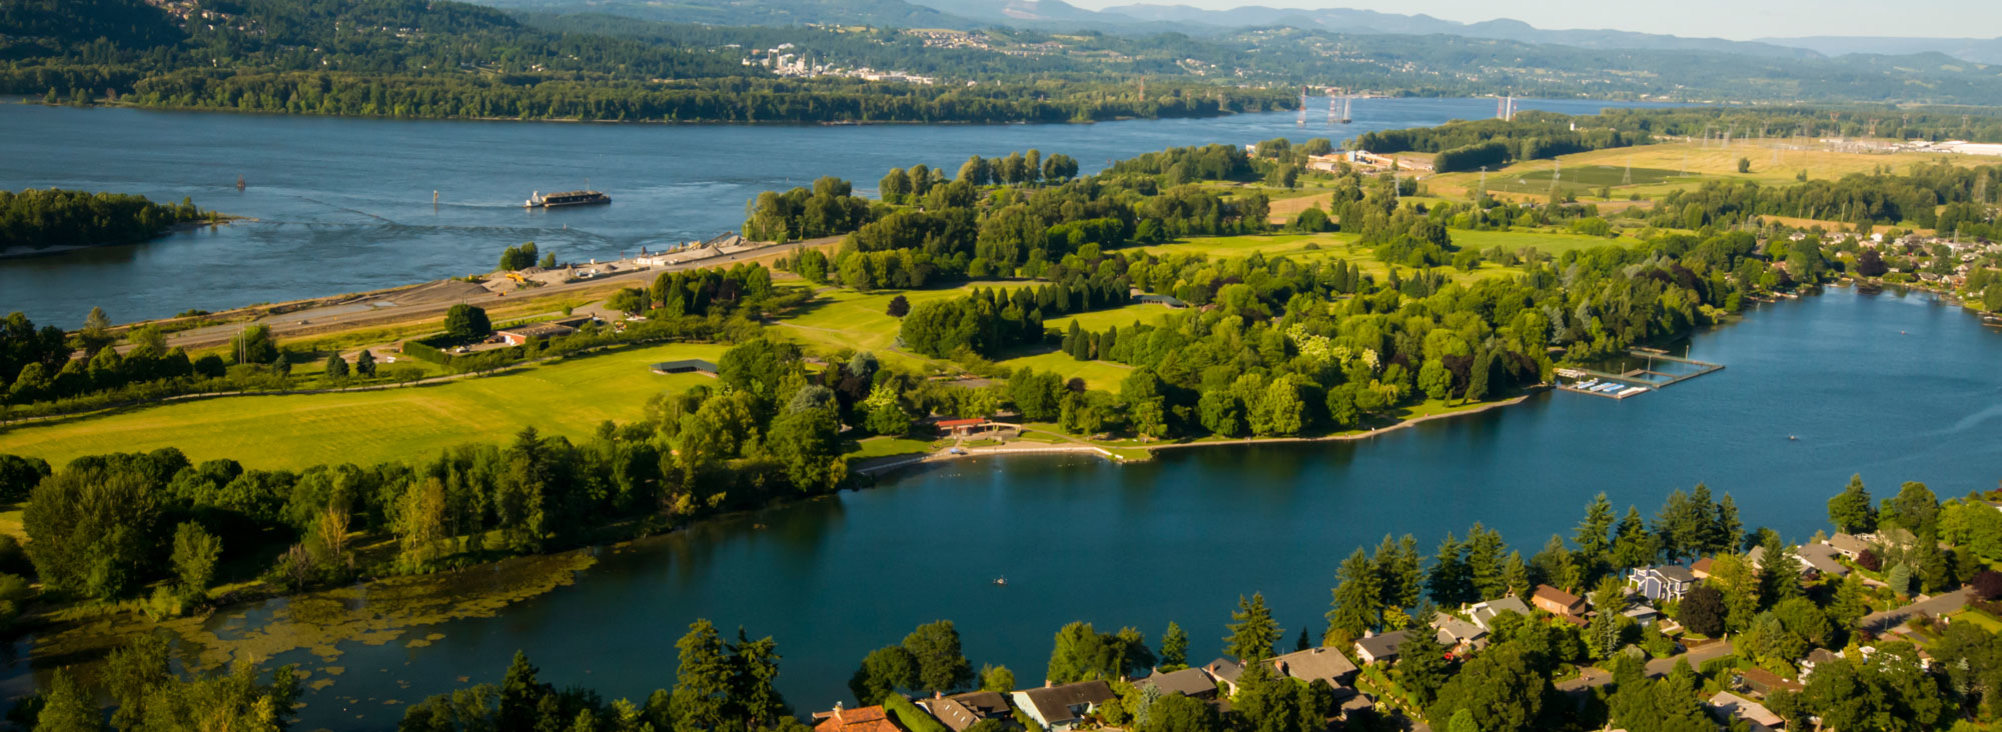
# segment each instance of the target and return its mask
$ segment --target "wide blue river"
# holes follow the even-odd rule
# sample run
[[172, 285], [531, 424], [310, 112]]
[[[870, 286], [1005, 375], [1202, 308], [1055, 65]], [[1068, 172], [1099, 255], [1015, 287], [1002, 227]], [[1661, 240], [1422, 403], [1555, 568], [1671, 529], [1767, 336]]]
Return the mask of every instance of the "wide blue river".
[[[1074, 156], [1089, 173], [1118, 158], [1184, 145], [1252, 143], [1276, 137], [1344, 139], [1367, 131], [1429, 125], [1492, 115], [1494, 102], [1486, 99], [1366, 99], [1355, 102], [1355, 123], [1331, 127], [1324, 115], [1301, 127], [1292, 113], [1080, 125], [694, 126], [378, 120], [67, 108], [0, 103], [0, 188], [50, 187], [135, 193], [257, 219], [140, 244], [33, 258], [0, 258], [0, 314], [20, 309], [37, 322], [77, 327], [93, 305], [124, 321], [380, 288], [489, 271], [503, 249], [528, 240], [568, 261], [614, 257], [682, 241], [707, 239], [742, 226], [745, 203], [763, 191], [805, 185], [823, 174], [844, 177], [871, 192], [887, 170], [922, 163], [954, 173], [970, 155], [997, 156], [1032, 148]], [[519, 205], [533, 193], [588, 187], [613, 195], [613, 205], [549, 212], [528, 212]], [[1524, 108], [1577, 113], [1597, 112], [1604, 102], [1524, 101]]]
[[[572, 585], [511, 607], [498, 616], [418, 628], [404, 638], [443, 634], [430, 646], [342, 644], [344, 675], [307, 697], [304, 728], [379, 729], [394, 723], [407, 703], [472, 681], [497, 681], [516, 649], [526, 650], [548, 679], [638, 699], [673, 682], [676, 640], [696, 617], [776, 637], [783, 657], [780, 687], [799, 711], [823, 710], [850, 696], [844, 683], [870, 649], [897, 642], [917, 624], [943, 618], [957, 622], [972, 662], [1006, 664], [1025, 685], [1039, 682], [1055, 631], [1071, 620], [1089, 620], [1105, 630], [1133, 624], [1155, 643], [1171, 618], [1188, 629], [1197, 661], [1215, 657], [1238, 596], [1263, 591], [1291, 639], [1303, 625], [1319, 634], [1339, 560], [1389, 533], [1417, 535], [1428, 556], [1444, 534], [1483, 521], [1528, 555], [1553, 533], [1570, 534], [1591, 495], [1604, 490], [1622, 511], [1631, 503], [1651, 517], [1669, 491], [1702, 483], [1735, 497], [1747, 527], [1770, 526], [1796, 542], [1827, 526], [1825, 501], [1858, 472], [1880, 498], [1908, 479], [1926, 482], [1944, 498], [1997, 487], [2002, 467], [2002, 333], [1928, 296], [1864, 295], [1839, 288], [1821, 296], [1759, 307], [1741, 322], [1697, 335], [1686, 345], [1694, 358], [1726, 364], [1725, 370], [1627, 401], [1556, 392], [1476, 416], [1436, 421], [1356, 443], [1204, 448], [1168, 453], [1154, 463], [1121, 466], [1084, 458], [971, 461], [899, 478], [882, 487], [712, 523], [604, 556]], [[229, 612], [210, 623], [256, 622], [276, 605]], [[37, 670], [17, 660], [7, 688], [22, 689]], [[275, 660], [325, 665], [302, 651]]]
[[[1040, 680], [1054, 631], [1071, 620], [1141, 628], [1153, 643], [1171, 618], [1189, 630], [1198, 660], [1216, 655], [1238, 595], [1264, 591], [1290, 636], [1306, 625], [1319, 632], [1339, 559], [1387, 534], [1415, 533], [1428, 554], [1443, 535], [1482, 520], [1527, 554], [1553, 533], [1569, 534], [1595, 492], [1652, 514], [1669, 491], [1703, 482], [1736, 498], [1747, 527], [1770, 526], [1797, 541], [1826, 525], [1825, 501], [1856, 472], [1882, 497], [1907, 480], [1924, 481], [1943, 497], [1996, 488], [2002, 460], [2002, 333], [1931, 297], [1837, 291], [1753, 309], [1742, 320], [1675, 345], [1726, 370], [1623, 402], [1560, 392], [1476, 416], [1440, 421], [1354, 443], [1192, 449], [1126, 467], [1080, 458], [966, 462], [898, 478], [881, 487], [712, 523], [605, 556], [573, 584], [484, 618], [415, 629], [444, 636], [429, 646], [345, 644], [333, 685], [307, 694], [303, 728], [378, 729], [392, 725], [408, 702], [473, 681], [496, 681], [517, 648], [528, 652], [549, 680], [637, 698], [673, 682], [675, 641], [695, 617], [777, 638], [783, 658], [780, 686], [799, 711], [830, 708], [863, 655], [931, 619], [955, 619], [974, 663], [1008, 664], [1025, 685]], [[665, 127], [370, 121], [4, 107], [0, 119], [0, 184], [128, 190], [262, 218], [262, 222], [74, 256], [0, 260], [0, 310], [24, 309], [37, 319], [72, 324], [94, 303], [121, 319], [395, 284], [481, 269], [492, 252], [518, 240], [535, 240], [567, 257], [603, 256], [733, 228], [742, 201], [757, 191], [829, 172], [871, 182], [886, 168], [916, 161], [937, 165], [1034, 146], [1091, 162], [1174, 145], [1327, 134], [1326, 127], [1298, 130], [1291, 115], [1053, 127]], [[1344, 134], [1487, 114], [1486, 100], [1364, 100]], [[542, 217], [511, 207], [530, 190], [582, 186], [584, 177], [619, 198], [611, 207]], [[19, 694], [43, 674], [16, 650], [0, 670], [0, 688]], [[267, 616], [266, 606], [225, 613], [216, 624]], [[301, 652], [271, 660], [325, 665]], [[1537, 105], [1575, 111], [1593, 104]]]

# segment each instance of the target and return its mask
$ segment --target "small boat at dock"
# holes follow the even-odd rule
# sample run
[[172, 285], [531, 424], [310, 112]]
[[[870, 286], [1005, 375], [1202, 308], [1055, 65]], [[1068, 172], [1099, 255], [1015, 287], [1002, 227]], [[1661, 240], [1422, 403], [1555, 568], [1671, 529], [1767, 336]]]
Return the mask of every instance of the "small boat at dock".
[[607, 194], [593, 190], [580, 190], [543, 195], [538, 190], [524, 204], [524, 208], [553, 208], [584, 205], [609, 204], [612, 200]]

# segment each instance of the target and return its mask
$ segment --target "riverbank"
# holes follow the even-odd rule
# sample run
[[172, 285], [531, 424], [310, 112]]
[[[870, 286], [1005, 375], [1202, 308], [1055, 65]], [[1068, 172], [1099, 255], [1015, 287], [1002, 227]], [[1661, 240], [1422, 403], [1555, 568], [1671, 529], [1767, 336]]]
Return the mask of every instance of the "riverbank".
[[923, 455], [888, 456], [856, 469], [856, 473], [877, 476], [905, 468], [979, 458], [1064, 454], [1100, 457], [1117, 464], [1149, 461], [1157, 451], [1212, 447], [1238, 447], [1311, 443], [1350, 442], [1370, 439], [1429, 422], [1476, 415], [1495, 409], [1521, 404], [1535, 394], [1550, 390], [1550, 385], [1538, 385], [1513, 398], [1452, 408], [1448, 411], [1417, 416], [1370, 429], [1307, 437], [1278, 437], [1212, 438], [1155, 444], [1128, 441], [1108, 442], [1080, 439], [1058, 432], [1017, 426], [1018, 431], [1052, 435], [1056, 442], [1029, 440], [997, 445], [953, 445]]

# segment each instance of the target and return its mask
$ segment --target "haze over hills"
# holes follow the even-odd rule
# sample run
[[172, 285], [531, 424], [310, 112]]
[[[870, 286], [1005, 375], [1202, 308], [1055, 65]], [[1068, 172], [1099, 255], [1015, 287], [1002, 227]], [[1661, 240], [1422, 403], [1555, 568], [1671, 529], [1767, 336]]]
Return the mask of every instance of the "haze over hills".
[[1045, 31], [1091, 31], [1144, 34], [1174, 32], [1207, 37], [1260, 27], [1289, 27], [1354, 35], [1442, 35], [1599, 49], [1699, 51], [1776, 58], [1800, 58], [1862, 54], [1905, 55], [1937, 52], [1965, 61], [2002, 65], [2002, 39], [1951, 39], [1855, 37], [1768, 38], [1751, 41], [1688, 37], [1615, 30], [1552, 30], [1505, 18], [1465, 24], [1420, 13], [1403, 14], [1344, 8], [1304, 9], [1249, 5], [1228, 10], [1211, 10], [1176, 4], [1131, 4], [1095, 11], [1052, 0], [476, 0], [495, 7], [561, 13], [608, 13], [655, 20], [720, 25], [870, 25], [879, 27], [973, 29], [998, 25]]
[[1792, 38], [1760, 38], [1758, 42], [1810, 50], [1829, 56], [1864, 53], [1873, 54], [1898, 55], [1937, 52], [1960, 59], [1977, 63], [2002, 65], [2002, 37], [1985, 39], [1973, 38], [1846, 37], [1840, 36], [1816, 36]]

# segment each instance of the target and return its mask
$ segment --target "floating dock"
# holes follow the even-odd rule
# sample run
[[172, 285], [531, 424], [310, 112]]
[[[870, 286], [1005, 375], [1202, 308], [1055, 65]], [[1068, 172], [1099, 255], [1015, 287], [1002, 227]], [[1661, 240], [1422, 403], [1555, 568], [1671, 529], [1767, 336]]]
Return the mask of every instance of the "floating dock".
[[[1724, 369], [1723, 365], [1676, 357], [1654, 349], [1634, 349], [1629, 351], [1629, 356], [1647, 361], [1646, 366], [1617, 374], [1589, 369], [1563, 368], [1556, 370], [1558, 390], [1621, 400], [1654, 391]], [[1693, 367], [1689, 372], [1669, 373], [1656, 370], [1656, 362], [1667, 362]]]

